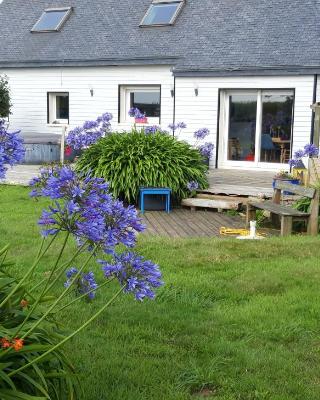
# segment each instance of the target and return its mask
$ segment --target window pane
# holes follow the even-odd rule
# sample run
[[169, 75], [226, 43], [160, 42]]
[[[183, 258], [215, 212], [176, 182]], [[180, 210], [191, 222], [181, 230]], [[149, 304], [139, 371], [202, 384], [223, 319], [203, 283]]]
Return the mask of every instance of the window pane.
[[262, 99], [263, 114], [262, 115], [262, 128], [261, 147], [260, 162], [287, 163], [290, 158], [291, 152], [292, 122], [294, 94], [292, 90], [287, 92], [263, 92]]
[[235, 94], [229, 97], [229, 105], [230, 109], [229, 122], [228, 145], [228, 160], [243, 161], [255, 161], [255, 147], [256, 125], [257, 99], [257, 95], [253, 94]]
[[35, 31], [52, 30], [56, 30], [63, 19], [68, 12], [68, 10], [62, 10], [58, 11], [46, 11], [42, 16], [33, 29]]
[[171, 4], [160, 4], [152, 5], [143, 21], [143, 25], [149, 25], [166, 24], [170, 24], [180, 4], [181, 3], [175, 3]]
[[130, 107], [134, 107], [138, 108], [141, 112], [145, 113], [147, 117], [160, 117], [160, 91], [150, 92], [142, 92], [130, 92]]
[[68, 120], [69, 118], [69, 99], [68, 95], [57, 95], [56, 98], [56, 118], [59, 120]]

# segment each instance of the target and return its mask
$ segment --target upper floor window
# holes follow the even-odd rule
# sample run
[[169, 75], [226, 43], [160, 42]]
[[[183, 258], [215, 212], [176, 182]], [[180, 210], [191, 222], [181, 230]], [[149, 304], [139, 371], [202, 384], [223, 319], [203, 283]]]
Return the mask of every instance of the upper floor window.
[[184, 4], [184, 0], [176, 1], [178, 0], [153, 0], [153, 2], [149, 8], [140, 25], [141, 26], [154, 26], [173, 25], [178, 15]]
[[66, 8], [48, 9], [44, 11], [40, 18], [34, 26], [30, 32], [56, 32], [60, 30], [62, 26], [69, 16], [72, 10], [71, 6]]

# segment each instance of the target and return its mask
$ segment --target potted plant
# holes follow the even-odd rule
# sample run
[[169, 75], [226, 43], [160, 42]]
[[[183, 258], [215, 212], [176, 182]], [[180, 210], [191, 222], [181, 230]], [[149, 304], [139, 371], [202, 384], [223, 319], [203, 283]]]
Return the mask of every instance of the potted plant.
[[148, 122], [148, 118], [147, 118], [145, 113], [142, 113], [138, 108], [134, 108], [134, 107], [130, 109], [128, 115], [129, 113], [129, 116], [134, 118], [135, 119], [135, 123], [142, 124], [147, 124]]
[[[300, 180], [293, 176], [293, 175], [286, 171], [280, 171], [274, 176], [273, 181], [273, 188], [275, 188], [275, 184], [277, 180], [282, 180], [280, 181], [287, 182], [292, 184], [299, 185], [300, 184]], [[284, 192], [285, 195], [292, 195], [292, 193], [290, 192]]]

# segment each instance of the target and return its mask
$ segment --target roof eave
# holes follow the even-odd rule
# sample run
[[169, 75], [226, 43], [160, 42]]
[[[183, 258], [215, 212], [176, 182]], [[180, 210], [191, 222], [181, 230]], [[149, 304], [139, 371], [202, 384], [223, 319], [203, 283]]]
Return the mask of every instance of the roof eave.
[[243, 68], [214, 69], [188, 68], [174, 68], [173, 71], [174, 76], [179, 77], [216, 77], [225, 76], [223, 77], [232, 76], [273, 76], [296, 75], [309, 75], [320, 74], [320, 66], [265, 66], [267, 67], [257, 68], [253, 67]]
[[18, 62], [14, 61], [6, 61], [0, 60], [0, 68], [41, 68], [48, 67], [46, 68], [55, 67], [87, 67], [110, 66], [132, 66], [155, 65], [165, 65], [172, 66], [176, 64], [179, 57], [169, 56], [167, 57], [148, 57], [126, 58], [128, 59], [120, 58], [109, 58], [99, 59], [81, 60], [83, 59], [75, 60], [22, 60]]

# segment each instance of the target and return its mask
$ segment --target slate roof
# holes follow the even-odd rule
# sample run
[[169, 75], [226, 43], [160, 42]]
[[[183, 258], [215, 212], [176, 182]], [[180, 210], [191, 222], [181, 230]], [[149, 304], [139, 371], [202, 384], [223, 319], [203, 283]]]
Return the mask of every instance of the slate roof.
[[[235, 71], [246, 73], [270, 71], [307, 71], [311, 73], [320, 69], [320, 0], [186, 0], [186, 5], [174, 26], [147, 28], [140, 28], [139, 24], [152, 0], [3, 0], [0, 4], [0, 67], [72, 65], [102, 65], [165, 64], [172, 65], [177, 72], [189, 74], [193, 71], [222, 74]], [[45, 8], [74, 6], [73, 13], [59, 33], [29, 33]]]

